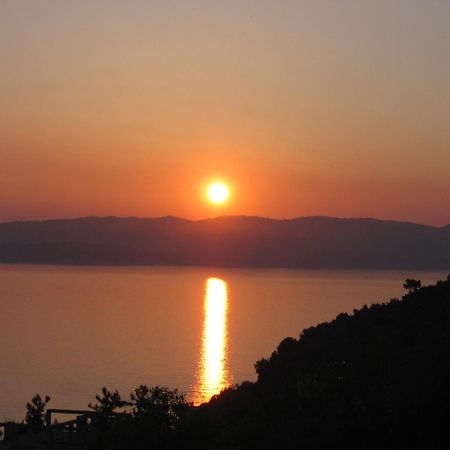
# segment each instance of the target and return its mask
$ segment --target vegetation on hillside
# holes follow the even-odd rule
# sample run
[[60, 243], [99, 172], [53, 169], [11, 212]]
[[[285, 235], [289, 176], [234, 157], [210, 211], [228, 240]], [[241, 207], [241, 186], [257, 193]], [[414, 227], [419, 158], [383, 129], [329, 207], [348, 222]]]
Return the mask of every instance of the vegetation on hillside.
[[256, 363], [257, 383], [246, 383], [227, 390], [215, 398], [203, 409], [209, 435], [205, 448], [304, 448], [308, 449], [347, 448], [369, 449], [408, 448], [434, 449], [442, 448], [446, 439], [450, 400], [450, 278], [433, 286], [421, 288], [419, 283], [408, 280], [405, 287], [409, 292], [402, 300], [394, 299], [388, 303], [365, 306], [351, 315], [341, 314], [333, 321], [304, 330], [298, 340], [290, 338], [283, 340], [271, 356]]

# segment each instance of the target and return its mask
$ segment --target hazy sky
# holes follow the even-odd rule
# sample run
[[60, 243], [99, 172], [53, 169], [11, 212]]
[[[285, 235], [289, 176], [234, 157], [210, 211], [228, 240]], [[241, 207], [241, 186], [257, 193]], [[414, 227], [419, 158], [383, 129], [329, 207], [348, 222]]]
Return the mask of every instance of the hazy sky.
[[[0, 0], [0, 220], [98, 215], [145, 216], [176, 215], [194, 219], [224, 214], [240, 214], [288, 217], [308, 215], [371, 216], [442, 225], [450, 222], [450, 0], [367, 1], [235, 0], [220, 1]], [[231, 183], [233, 194], [229, 205], [213, 208], [204, 201], [205, 184], [216, 177]]]

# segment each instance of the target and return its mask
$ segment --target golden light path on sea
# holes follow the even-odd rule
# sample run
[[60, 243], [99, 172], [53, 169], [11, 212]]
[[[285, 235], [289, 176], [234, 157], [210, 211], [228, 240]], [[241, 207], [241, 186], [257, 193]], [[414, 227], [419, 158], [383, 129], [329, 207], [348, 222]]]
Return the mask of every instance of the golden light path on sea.
[[227, 363], [228, 341], [227, 325], [228, 313], [228, 291], [226, 282], [218, 278], [208, 278], [206, 282], [204, 302], [204, 316], [202, 340], [202, 344], [197, 381], [195, 403], [201, 403], [207, 401], [213, 396], [230, 384], [230, 378]]

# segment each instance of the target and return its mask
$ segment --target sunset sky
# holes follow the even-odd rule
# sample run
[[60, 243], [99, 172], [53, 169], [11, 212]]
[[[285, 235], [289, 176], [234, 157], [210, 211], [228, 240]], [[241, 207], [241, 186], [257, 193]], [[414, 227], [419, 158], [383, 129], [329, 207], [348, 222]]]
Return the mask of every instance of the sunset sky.
[[[278, 218], [312, 215], [389, 218], [439, 225], [450, 223], [450, 0], [335, 1], [267, 0], [190, 1], [186, 0], [120, 1], [1, 0], [0, 5], [0, 221], [96, 215], [147, 216], [173, 215], [195, 219], [227, 214], [259, 215]], [[227, 203], [215, 206], [206, 201], [207, 184], [218, 179], [229, 185], [232, 195]]]

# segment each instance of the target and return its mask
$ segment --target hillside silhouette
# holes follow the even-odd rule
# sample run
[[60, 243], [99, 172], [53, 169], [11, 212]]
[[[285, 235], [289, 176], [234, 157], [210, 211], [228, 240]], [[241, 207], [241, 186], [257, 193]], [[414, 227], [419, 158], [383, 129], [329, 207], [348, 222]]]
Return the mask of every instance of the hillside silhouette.
[[258, 376], [256, 384], [247, 382], [226, 390], [204, 406], [200, 416], [204, 427], [209, 430], [204, 449], [223, 448], [293, 448], [318, 449], [336, 448], [359, 449], [443, 449], [448, 441], [448, 407], [450, 400], [450, 274], [446, 281], [439, 282], [435, 285], [410, 291], [402, 300], [394, 299], [388, 303], [366, 306], [350, 315], [341, 313], [334, 321], [303, 330], [299, 339], [288, 338], [282, 341], [269, 358], [258, 361], [255, 365]]
[[117, 265], [171, 265], [330, 268], [413, 269], [448, 269], [450, 265], [450, 226], [440, 228], [410, 223], [369, 219], [342, 219], [326, 217], [309, 217], [286, 220], [279, 220], [242, 216], [226, 216], [208, 220], [191, 221], [173, 217], [148, 219], [107, 217], [103, 218], [91, 217], [76, 219], [0, 223], [0, 262], [7, 263], [87, 264]]

